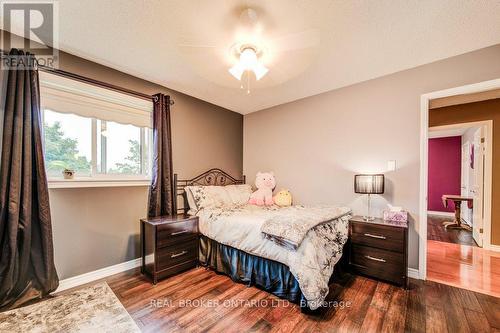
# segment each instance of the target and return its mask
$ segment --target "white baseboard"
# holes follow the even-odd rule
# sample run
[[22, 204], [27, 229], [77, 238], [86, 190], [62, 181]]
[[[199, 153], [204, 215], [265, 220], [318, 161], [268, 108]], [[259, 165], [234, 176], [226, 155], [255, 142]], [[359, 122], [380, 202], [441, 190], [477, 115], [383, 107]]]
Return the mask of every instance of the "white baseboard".
[[453, 212], [449, 212], [433, 211], [427, 211], [427, 214], [430, 215], [434, 215], [450, 217], [454, 217], [454, 213]]
[[[59, 287], [52, 293], [56, 293], [88, 283], [94, 281], [116, 274], [139, 267], [140, 267], [141, 263], [141, 258], [137, 258], [132, 260], [86, 273], [76, 276], [65, 279], [59, 282]], [[409, 278], [420, 279], [419, 270], [412, 268], [408, 268], [407, 274]], [[493, 251], [500, 251], [500, 246], [494, 245], [489, 246], [497, 248]]]
[[488, 250], [498, 252], [500, 252], [500, 245], [495, 245], [491, 244], [485, 249]]
[[106, 267], [97, 270], [72, 277], [59, 281], [59, 286], [54, 293], [59, 292], [100, 279], [135, 268], [141, 266], [141, 258], [137, 258], [132, 260], [111, 266]]
[[408, 268], [408, 272], [407, 270], [408, 277], [415, 279], [420, 279], [420, 277], [419, 270], [417, 269], [412, 268]]

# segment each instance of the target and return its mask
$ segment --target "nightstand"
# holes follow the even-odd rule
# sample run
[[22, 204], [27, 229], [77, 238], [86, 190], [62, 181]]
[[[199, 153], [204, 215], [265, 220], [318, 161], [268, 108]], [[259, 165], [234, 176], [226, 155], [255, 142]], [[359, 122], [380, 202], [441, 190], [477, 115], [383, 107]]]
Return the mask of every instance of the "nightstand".
[[198, 262], [199, 241], [198, 230], [198, 217], [185, 215], [177, 215], [173, 216], [165, 216], [148, 219], [141, 219], [141, 247], [142, 263], [141, 272], [151, 278], [154, 284], [160, 279], [174, 275], [180, 272], [197, 266]]
[[350, 219], [349, 228], [349, 238], [350, 242], [349, 251], [349, 267], [352, 272], [391, 282], [406, 288], [408, 281], [407, 273], [408, 231], [408, 224], [406, 223], [388, 221], [378, 218], [372, 221], [364, 221], [361, 216], [355, 216]]

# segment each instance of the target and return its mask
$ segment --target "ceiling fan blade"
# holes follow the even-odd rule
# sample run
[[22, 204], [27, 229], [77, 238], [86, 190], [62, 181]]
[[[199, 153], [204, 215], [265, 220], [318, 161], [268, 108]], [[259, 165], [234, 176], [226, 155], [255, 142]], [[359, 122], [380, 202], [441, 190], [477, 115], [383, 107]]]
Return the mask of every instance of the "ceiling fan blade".
[[311, 48], [319, 46], [320, 42], [320, 35], [319, 30], [315, 29], [310, 29], [298, 33], [294, 33], [273, 39], [271, 41], [270, 45], [275, 52], [283, 52], [301, 49]]

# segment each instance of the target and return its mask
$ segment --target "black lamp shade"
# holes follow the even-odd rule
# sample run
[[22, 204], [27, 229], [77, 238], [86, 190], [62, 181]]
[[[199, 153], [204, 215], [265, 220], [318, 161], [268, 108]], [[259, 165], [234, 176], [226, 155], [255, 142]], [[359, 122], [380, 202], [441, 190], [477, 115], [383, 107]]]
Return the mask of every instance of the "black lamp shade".
[[358, 174], [360, 175], [355, 175], [354, 180], [354, 192], [364, 194], [384, 194], [384, 174], [367, 175], [369, 174]]

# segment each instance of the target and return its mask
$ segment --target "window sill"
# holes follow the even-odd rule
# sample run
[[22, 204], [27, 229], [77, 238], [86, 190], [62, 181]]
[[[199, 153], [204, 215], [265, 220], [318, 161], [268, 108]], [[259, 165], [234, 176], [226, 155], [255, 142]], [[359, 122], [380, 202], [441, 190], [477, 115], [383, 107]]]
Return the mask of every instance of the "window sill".
[[151, 184], [151, 180], [145, 179], [121, 179], [117, 180], [109, 179], [104, 180], [88, 179], [48, 179], [48, 189], [75, 188], [85, 188], [108, 187], [127, 187], [144, 186], [148, 186]]

